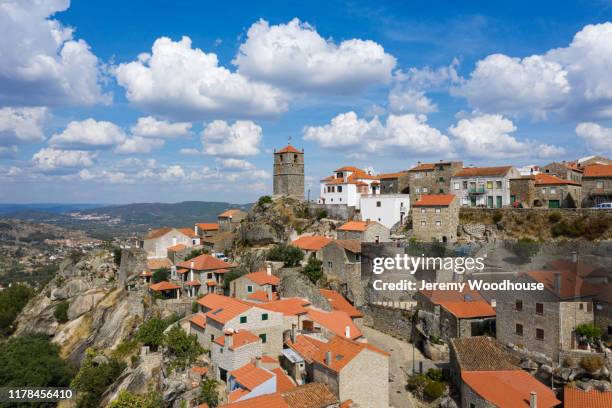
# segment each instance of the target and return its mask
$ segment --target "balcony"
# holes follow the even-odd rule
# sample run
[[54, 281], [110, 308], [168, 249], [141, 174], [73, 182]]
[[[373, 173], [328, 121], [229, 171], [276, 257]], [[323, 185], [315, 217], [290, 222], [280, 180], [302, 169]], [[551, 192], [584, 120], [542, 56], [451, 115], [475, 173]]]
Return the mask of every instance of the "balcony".
[[468, 190], [469, 194], [483, 194], [485, 193], [485, 189], [484, 186], [482, 187], [470, 187]]

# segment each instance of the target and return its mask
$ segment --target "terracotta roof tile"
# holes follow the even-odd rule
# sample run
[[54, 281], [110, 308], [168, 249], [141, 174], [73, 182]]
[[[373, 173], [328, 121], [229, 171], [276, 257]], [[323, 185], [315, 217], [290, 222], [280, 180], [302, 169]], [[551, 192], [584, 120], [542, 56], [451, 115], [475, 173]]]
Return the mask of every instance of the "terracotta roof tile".
[[333, 239], [323, 236], [315, 235], [313, 236], [302, 236], [292, 242], [291, 245], [304, 250], [313, 251], [317, 251], [321, 249], [331, 242]]
[[217, 231], [219, 228], [219, 224], [217, 223], [199, 223], [195, 224], [198, 228], [204, 231]]
[[320, 348], [324, 347], [324, 342], [313, 337], [306, 335], [297, 335], [294, 343], [290, 339], [286, 342], [288, 346], [304, 358], [307, 362], [311, 363], [313, 362]]
[[449, 194], [436, 194], [432, 195], [421, 195], [419, 199], [413, 205], [414, 207], [437, 206], [448, 206], [452, 204], [454, 199], [455, 199], [455, 195]]
[[208, 369], [207, 367], [197, 366], [193, 366], [192, 368], [191, 366], [191, 371], [202, 376], [204, 376], [208, 373]]
[[362, 333], [352, 320], [347, 313], [340, 311], [334, 311], [328, 312], [315, 309], [309, 308], [306, 318], [311, 320], [330, 331], [339, 336], [345, 336], [345, 331], [348, 326], [350, 333], [350, 339], [356, 339], [362, 336]]
[[187, 248], [188, 247], [184, 244], [181, 243], [174, 245], [167, 248], [168, 251], [171, 251], [176, 252], [181, 251]]
[[[228, 349], [234, 350], [243, 346], [261, 341], [259, 337], [247, 330], [241, 330], [234, 333], [226, 333], [232, 337], [232, 346]], [[217, 344], [221, 346], [225, 346], [225, 334], [217, 337], [214, 341]]]
[[409, 171], [427, 171], [434, 170], [435, 168], [435, 164], [431, 163], [421, 163], [423, 164], [419, 164], [410, 169]]
[[356, 254], [361, 253], [361, 242], [358, 240], [335, 240], [334, 242], [340, 246], [344, 249]]
[[237, 382], [246, 389], [251, 390], [263, 383], [274, 377], [274, 374], [271, 372], [262, 368], [256, 367], [253, 363], [249, 363], [233, 371], [229, 372], [230, 376], [234, 377]]
[[257, 303], [257, 307], [268, 310], [276, 312], [281, 313], [286, 316], [292, 316], [305, 314], [309, 311], [304, 307], [310, 305], [309, 301], [299, 298], [285, 298], [279, 300], [258, 304]]
[[[587, 282], [580, 277], [573, 271], [566, 271], [538, 270], [527, 272], [527, 275], [536, 281], [544, 284], [545, 289], [563, 299], [570, 299], [585, 296], [593, 296], [599, 293], [602, 287]], [[561, 274], [561, 286], [559, 294], [555, 288], [555, 274]]]
[[219, 218], [231, 218], [236, 215], [244, 211], [240, 210], [241, 209], [230, 209], [223, 212], [218, 215]]
[[250, 393], [250, 391], [245, 389], [239, 388], [238, 388], [233, 391], [231, 391], [228, 395], [228, 400], [230, 403], [235, 402], [241, 399]]
[[270, 370], [276, 375], [276, 391], [281, 393], [292, 389], [297, 387], [295, 383], [281, 368], [275, 368]]
[[191, 269], [191, 262], [195, 263], [194, 264], [193, 269], [195, 270], [204, 271], [231, 268], [236, 266], [207, 254], [203, 254], [194, 258], [177, 263], [177, 267], [183, 267], [181, 268]]
[[585, 167], [584, 170], [583, 177], [612, 177], [612, 165], [607, 165], [602, 164], [598, 165], [590, 165]]
[[172, 230], [174, 228], [170, 227], [163, 227], [161, 228], [155, 229], [150, 231], [146, 234], [144, 238], [145, 240], [158, 238], [166, 234]]
[[272, 285], [277, 286], [280, 284], [280, 280], [277, 276], [270, 274], [269, 276], [266, 271], [259, 271], [246, 274], [245, 273], [244, 277], [259, 285]]
[[575, 185], [579, 186], [582, 184], [570, 180], [562, 179], [553, 175], [541, 173], [534, 175], [535, 181], [535, 185]]
[[200, 327], [201, 328], [205, 328], [206, 324], [206, 318], [205, 314], [201, 313], [198, 313], [194, 315], [188, 320], [192, 323]]
[[473, 301], [469, 302], [463, 301], [440, 301], [439, 305], [458, 318], [471, 318], [492, 317], [496, 316], [495, 310], [485, 301]]
[[201, 286], [201, 284], [199, 280], [194, 280], [186, 282], [186, 285], [189, 286]]
[[326, 385], [319, 383], [310, 383], [292, 389], [281, 394], [283, 399], [289, 408], [318, 408], [330, 406], [338, 403], [338, 400]]
[[463, 168], [453, 175], [453, 177], [465, 177], [488, 176], [505, 176], [512, 167], [513, 166], [499, 166], [495, 167], [473, 167]]
[[599, 391], [593, 388], [587, 392], [574, 387], [566, 386], [564, 389], [564, 408], [608, 408], [612, 407], [612, 392]]
[[197, 303], [209, 310], [214, 310], [219, 308], [227, 304], [232, 302], [236, 302], [237, 300], [233, 298], [221, 295], [215, 294], [208, 294], [197, 300]]
[[187, 227], [183, 228], [176, 229], [185, 235], [191, 238], [196, 238], [197, 236], [192, 228], [188, 228]]
[[224, 324], [243, 313], [250, 309], [252, 306], [248, 305], [245, 303], [235, 300], [223, 305], [216, 309], [210, 311], [206, 314], [207, 318], [211, 319]]
[[154, 291], [160, 291], [171, 290], [180, 289], [181, 287], [175, 284], [165, 281], [161, 281], [161, 282], [150, 285], [149, 288]]
[[454, 351], [459, 367], [460, 371], [489, 371], [518, 370], [520, 361], [515, 357], [503, 349], [502, 345], [494, 339], [483, 336], [475, 336], [477, 337], [459, 338], [455, 338], [451, 339], [451, 347]]
[[511, 408], [529, 408], [530, 392], [535, 391], [537, 395], [538, 408], [551, 408], [556, 406], [562, 402], [557, 400], [553, 391], [524, 371], [520, 370], [514, 370], [510, 371], [461, 371], [461, 379], [476, 393], [486, 400], [496, 406]]
[[343, 231], [354, 231], [363, 232], [365, 231], [371, 226], [379, 223], [375, 221], [349, 221], [344, 224], [338, 228], [338, 230]]
[[275, 152], [278, 153], [303, 153], [291, 145], [290, 144], [286, 146]]
[[342, 311], [346, 313], [353, 318], [363, 317], [363, 314], [352, 305], [339, 293], [335, 291], [326, 289], [319, 289], [319, 291], [329, 302], [331, 306], [334, 310]]
[[404, 176], [405, 176], [409, 173], [406, 171], [401, 171], [403, 172], [387, 173], [380, 174], [379, 173], [378, 178], [382, 180], [385, 179], [393, 179], [398, 178]]
[[271, 394], [263, 395], [259, 396], [242, 401], [230, 403], [225, 405], [221, 406], [221, 408], [294, 408], [287, 405], [280, 393], [275, 393]]
[[271, 293], [271, 299], [268, 292], [261, 290], [254, 292], [248, 296], [247, 297], [248, 300], [251, 300], [261, 302], [268, 302], [272, 301], [280, 299], [279, 298], [278, 293], [274, 292]]

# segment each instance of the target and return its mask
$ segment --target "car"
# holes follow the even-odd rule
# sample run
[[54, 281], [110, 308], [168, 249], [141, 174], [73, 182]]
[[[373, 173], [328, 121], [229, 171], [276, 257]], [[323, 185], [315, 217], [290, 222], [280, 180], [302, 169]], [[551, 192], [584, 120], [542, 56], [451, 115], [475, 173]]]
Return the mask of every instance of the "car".
[[612, 202], [609, 202], [605, 203], [600, 203], [594, 206], [593, 209], [612, 209]]

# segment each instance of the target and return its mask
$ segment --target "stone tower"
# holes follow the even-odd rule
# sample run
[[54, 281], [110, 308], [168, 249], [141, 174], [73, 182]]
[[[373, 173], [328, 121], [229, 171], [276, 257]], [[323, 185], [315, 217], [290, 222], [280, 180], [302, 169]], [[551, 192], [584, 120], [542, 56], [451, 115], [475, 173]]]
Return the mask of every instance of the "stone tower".
[[273, 195], [287, 195], [302, 199], [304, 198], [304, 152], [299, 150], [289, 144], [278, 151], [274, 150], [273, 179]]

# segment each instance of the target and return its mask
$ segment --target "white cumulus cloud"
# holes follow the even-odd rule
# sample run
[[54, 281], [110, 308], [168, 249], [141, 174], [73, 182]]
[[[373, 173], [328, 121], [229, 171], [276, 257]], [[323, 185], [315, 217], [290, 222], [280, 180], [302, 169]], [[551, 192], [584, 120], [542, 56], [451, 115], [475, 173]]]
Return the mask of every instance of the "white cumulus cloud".
[[104, 94], [101, 85], [100, 63], [97, 57], [92, 53], [88, 44], [83, 40], [74, 38], [72, 28], [65, 27], [58, 21], [51, 18], [55, 13], [66, 10], [69, 6], [69, 0], [2, 0], [0, 4], [0, 87], [0, 104], [17, 106], [90, 105], [96, 103], [110, 101], [110, 95]]
[[248, 161], [239, 159], [228, 158], [230, 159], [224, 159], [220, 161], [221, 167], [225, 169], [244, 170], [250, 170], [255, 169], [254, 165]]
[[612, 152], [612, 128], [607, 128], [595, 123], [589, 122], [585, 122], [577, 125], [575, 130], [577, 135], [586, 143], [588, 149], [593, 153]]
[[64, 150], [49, 148], [43, 148], [32, 156], [32, 161], [36, 168], [43, 172], [55, 173], [54, 172], [60, 173], [74, 171], [83, 168], [90, 167], [94, 164], [95, 154], [89, 151], [69, 150]]
[[430, 113], [438, 110], [437, 106], [430, 98], [426, 96], [424, 91], [409, 89], [403, 89], [398, 87], [391, 90], [389, 94], [389, 109], [394, 112]]
[[230, 125], [226, 121], [216, 120], [207, 125], [202, 132], [201, 137], [204, 148], [204, 153], [214, 156], [227, 157], [237, 157], [252, 156], [259, 153], [259, 148], [262, 138], [262, 128], [253, 122], [241, 120], [237, 121]]
[[133, 136], [134, 137], [127, 138], [120, 144], [115, 148], [114, 152], [120, 154], [146, 154], [151, 152], [164, 146], [165, 142], [163, 139], [156, 139], [147, 137]]
[[81, 121], [71, 121], [61, 133], [53, 135], [49, 140], [49, 144], [54, 147], [68, 149], [101, 149], [110, 147], [124, 142], [126, 138], [124, 131], [119, 126], [107, 121], [98, 121], [91, 118]]
[[200, 119], [215, 116], [240, 117], [272, 116], [287, 110], [287, 95], [272, 86], [252, 81], [239, 74], [220, 66], [216, 54], [205, 52], [197, 48], [192, 48], [191, 39], [185, 36], [178, 42], [166, 37], [161, 37], [154, 42], [151, 53], [140, 54], [137, 60], [119, 65], [113, 69], [118, 82], [126, 91], [126, 96], [130, 102], [152, 113], [179, 118]]
[[171, 122], [164, 120], [159, 120], [153, 117], [149, 116], [139, 118], [136, 124], [131, 129], [132, 133], [136, 136], [154, 138], [176, 138], [176, 137], [189, 135], [192, 125], [188, 122]]
[[43, 142], [44, 138], [43, 125], [48, 115], [47, 109], [42, 107], [30, 108], [17, 108], [8, 107], [0, 109], [0, 146], [9, 147], [27, 143]]
[[239, 51], [233, 62], [238, 66], [238, 71], [246, 76], [288, 89], [300, 92], [340, 93], [353, 93], [373, 85], [387, 83], [391, 78], [392, 71], [396, 65], [396, 59], [385, 51], [381, 45], [371, 40], [349, 39], [336, 44], [333, 40], [324, 38], [310, 25], [295, 18], [286, 24], [270, 25], [266, 20], [259, 20], [249, 28], [245, 42], [240, 45]]

